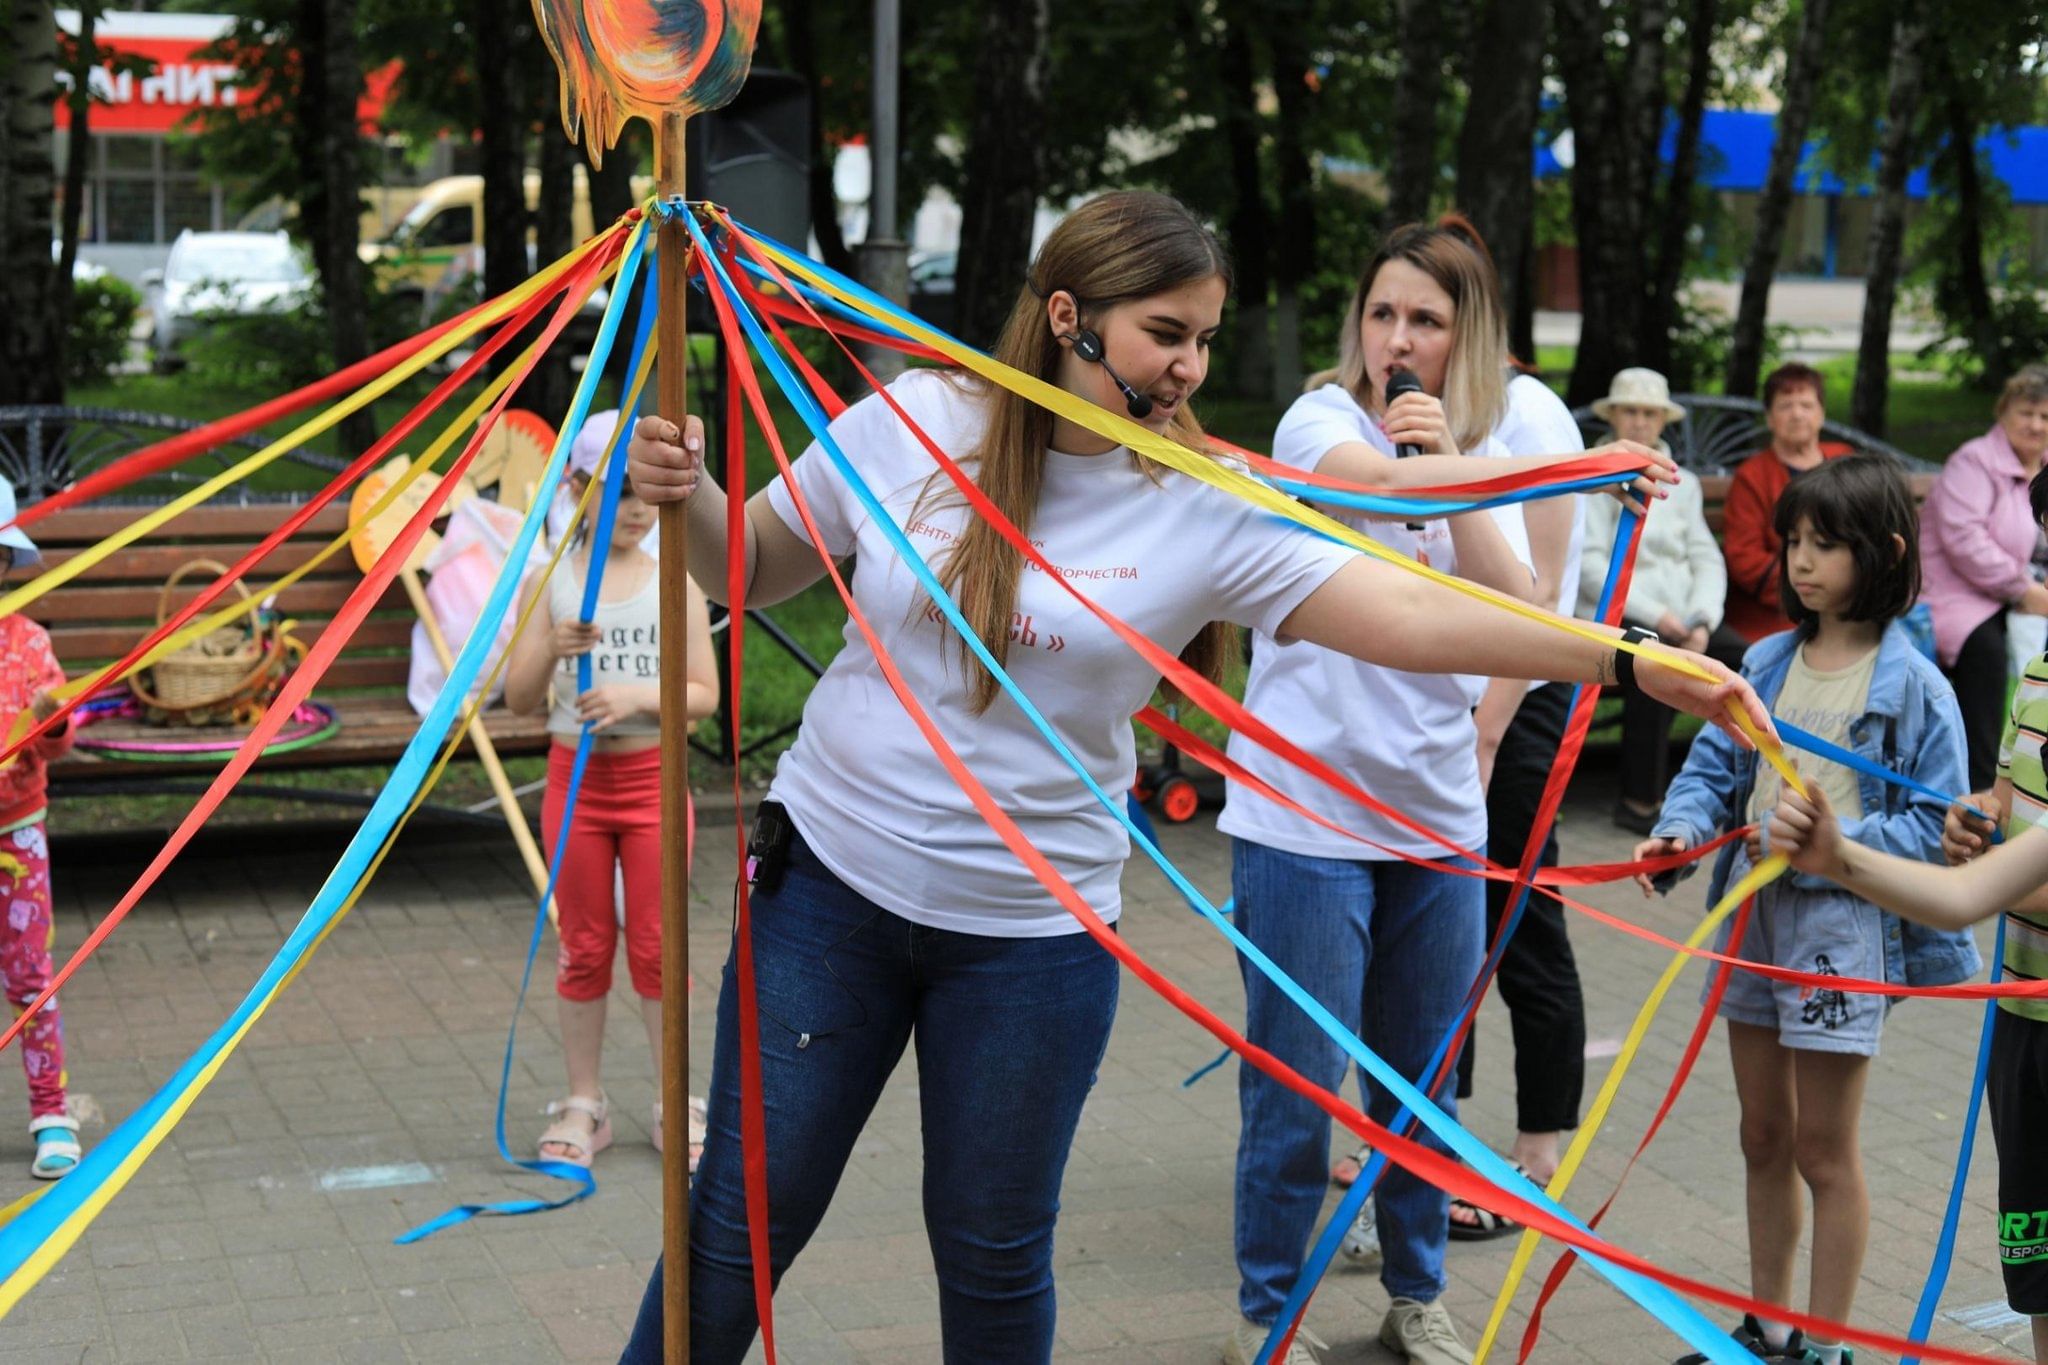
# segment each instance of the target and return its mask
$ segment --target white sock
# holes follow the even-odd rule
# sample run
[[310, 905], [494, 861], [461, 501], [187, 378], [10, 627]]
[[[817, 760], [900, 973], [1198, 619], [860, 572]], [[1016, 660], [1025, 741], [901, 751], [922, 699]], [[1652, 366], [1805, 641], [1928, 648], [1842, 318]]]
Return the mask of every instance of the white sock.
[[1831, 1343], [1820, 1343], [1809, 1338], [1806, 1343], [1813, 1359], [1821, 1365], [1839, 1365], [1843, 1357], [1843, 1344], [1839, 1342]]
[[1773, 1350], [1783, 1349], [1788, 1343], [1793, 1329], [1789, 1324], [1759, 1318], [1759, 1324], [1766, 1344]]

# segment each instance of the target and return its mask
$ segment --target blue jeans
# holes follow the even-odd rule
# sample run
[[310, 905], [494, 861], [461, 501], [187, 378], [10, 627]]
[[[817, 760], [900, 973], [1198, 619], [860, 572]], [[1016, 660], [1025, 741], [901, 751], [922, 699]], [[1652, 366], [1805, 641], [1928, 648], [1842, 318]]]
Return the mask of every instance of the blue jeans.
[[[1304, 856], [1237, 839], [1232, 852], [1237, 927], [1399, 1074], [1427, 1089], [1423, 1072], [1439, 1040], [1453, 1024], [1484, 959], [1485, 904], [1483, 882], [1392, 861], [1353, 861]], [[1322, 1208], [1328, 1177], [1330, 1120], [1324, 1112], [1250, 1066], [1241, 1066], [1235, 1229], [1242, 1315], [1255, 1323], [1271, 1324], [1292, 1289]], [[1449, 1199], [1445, 1193], [1392, 1165], [1374, 1194], [1384, 1263], [1381, 1281], [1390, 1295], [1429, 1302], [1443, 1294]], [[1348, 1071], [1348, 1055], [1256, 969], [1241, 961], [1247, 997], [1247, 1036], [1312, 1081], [1334, 1092]], [[1366, 1112], [1387, 1125], [1401, 1106], [1381, 1089], [1363, 1084]], [[1444, 1086], [1437, 1102], [1455, 1116], [1454, 1085]], [[1418, 1128], [1416, 1136], [1444, 1151], [1437, 1139]]]
[[[752, 901], [765, 1109], [772, 1272], [777, 1283], [822, 1220], [856, 1140], [909, 1040], [916, 1039], [924, 1149], [923, 1205], [939, 1288], [945, 1360], [1043, 1365], [1051, 1359], [1054, 1334], [1053, 1235], [1064, 1168], [1083, 1105], [1106, 1047], [1118, 995], [1118, 964], [1083, 933], [1044, 938], [987, 937], [920, 926], [882, 909], [845, 886], [798, 839], [781, 887]], [[758, 1331], [742, 1174], [735, 964], [729, 957], [720, 989], [705, 1152], [691, 1193], [691, 1359], [698, 1365], [739, 1363]], [[659, 1363], [662, 1357], [661, 1268], [656, 1266], [622, 1362]]]

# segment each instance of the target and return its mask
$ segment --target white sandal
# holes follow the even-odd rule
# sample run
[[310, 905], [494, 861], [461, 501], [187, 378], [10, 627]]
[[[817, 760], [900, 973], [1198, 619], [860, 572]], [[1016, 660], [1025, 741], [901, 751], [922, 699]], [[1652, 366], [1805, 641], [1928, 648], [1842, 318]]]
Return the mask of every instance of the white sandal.
[[[694, 1175], [700, 1163], [708, 1132], [707, 1102], [703, 1097], [690, 1096], [688, 1100], [688, 1112], [689, 1174]], [[651, 1139], [656, 1152], [664, 1151], [664, 1107], [660, 1098], [653, 1101]]]
[[59, 1179], [77, 1167], [83, 1155], [83, 1148], [77, 1140], [78, 1122], [67, 1114], [50, 1114], [31, 1119], [29, 1129], [36, 1142], [36, 1153], [30, 1168], [31, 1175], [37, 1179], [52, 1180]]
[[[536, 1150], [541, 1160], [560, 1161], [588, 1169], [595, 1156], [611, 1145], [613, 1138], [608, 1099], [601, 1094], [595, 1099], [573, 1095], [548, 1104], [544, 1112], [551, 1116], [573, 1113], [582, 1114], [590, 1120], [589, 1132], [571, 1118], [563, 1117], [545, 1129], [537, 1140]], [[553, 1154], [544, 1149], [551, 1145], [570, 1150], [574, 1155]]]

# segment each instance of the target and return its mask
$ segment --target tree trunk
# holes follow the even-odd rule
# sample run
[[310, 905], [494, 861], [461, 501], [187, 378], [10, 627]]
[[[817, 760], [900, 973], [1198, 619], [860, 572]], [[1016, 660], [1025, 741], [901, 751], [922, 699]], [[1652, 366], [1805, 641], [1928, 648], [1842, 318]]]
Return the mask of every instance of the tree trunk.
[[1676, 392], [1691, 388], [1696, 376], [1676, 373], [1672, 332], [1676, 324], [1678, 296], [1693, 218], [1695, 189], [1707, 90], [1713, 79], [1712, 42], [1719, 19], [1719, 0], [1694, 0], [1688, 19], [1688, 68], [1676, 133], [1673, 162], [1664, 195], [1654, 269], [1645, 315], [1645, 363], [1665, 374]]
[[1571, 183], [1575, 229], [1579, 246], [1582, 312], [1581, 337], [1566, 400], [1576, 406], [1603, 392], [1615, 370], [1641, 361], [1648, 261], [1643, 250], [1645, 208], [1650, 196], [1663, 108], [1662, 35], [1668, 10], [1657, 0], [1644, 0], [1635, 7], [1625, 62], [1618, 77], [1608, 64], [1608, 10], [1597, 0], [1558, 0], [1556, 45], [1577, 152]]
[[1537, 121], [1550, 9], [1548, 0], [1487, 0], [1475, 19], [1466, 68], [1468, 97], [1458, 145], [1456, 193], [1459, 206], [1484, 236], [1495, 262], [1508, 318], [1532, 317], [1533, 301], [1526, 297], [1525, 281], [1533, 277], [1534, 189], [1531, 155]]
[[55, 404], [63, 400], [63, 374], [50, 358], [58, 351], [49, 331], [55, 314], [50, 302], [55, 280], [50, 253], [54, 196], [54, 100], [57, 30], [52, 6], [39, 0], [14, 0], [0, 15], [0, 152], [0, 274], [0, 404]]
[[1275, 14], [1270, 32], [1271, 71], [1278, 112], [1274, 149], [1278, 190], [1278, 227], [1274, 244], [1274, 297], [1271, 401], [1285, 405], [1298, 395], [1305, 375], [1300, 336], [1300, 293], [1315, 265], [1316, 245], [1312, 164], [1305, 140], [1309, 100], [1305, 79], [1310, 63], [1303, 37], [1308, 16], [1304, 13]]
[[1223, 125], [1231, 162], [1233, 198], [1228, 228], [1236, 272], [1237, 319], [1229, 332], [1234, 357], [1234, 388], [1243, 395], [1259, 395], [1267, 389], [1272, 371], [1270, 317], [1272, 218], [1260, 165], [1260, 136], [1255, 59], [1247, 15], [1239, 14], [1225, 21], [1219, 57], [1219, 75], [1225, 95]]
[[1918, 151], [1914, 135], [1918, 120], [1928, 26], [1921, 0], [1899, 0], [1894, 19], [1885, 130], [1869, 239], [1869, 264], [1856, 374], [1852, 392], [1851, 422], [1860, 429], [1880, 437], [1885, 434], [1888, 399], [1890, 334], [1901, 262], [1905, 207], [1905, 180]]
[[1799, 32], [1786, 72], [1783, 101], [1776, 120], [1775, 138], [1766, 183], [1758, 203], [1753, 239], [1746, 264], [1729, 357], [1725, 391], [1729, 396], [1748, 397], [1756, 392], [1761, 368], [1768, 297], [1781, 253], [1783, 233], [1791, 204], [1794, 177], [1799, 164], [1818, 87], [1829, 0], [1804, 0]]
[[[640, 167], [640, 134], [644, 125], [638, 120], [626, 124], [617, 144], [606, 152], [602, 166], [586, 169], [594, 230], [601, 232], [635, 207], [638, 201], [632, 182]], [[543, 132], [562, 133], [559, 119], [551, 109], [542, 119]]]
[[[518, 32], [524, 7], [523, 0], [477, 0], [474, 13], [480, 119], [479, 166], [482, 179], [482, 270], [485, 296], [498, 296], [518, 286], [529, 274], [526, 243], [528, 215], [524, 185], [529, 102], [525, 94]], [[497, 369], [510, 363], [511, 352], [501, 352]]]
[[974, 344], [993, 347], [1014, 302], [1018, 283], [1028, 270], [1036, 204], [1041, 178], [1051, 0], [1013, 0], [986, 8], [976, 60], [974, 109], [963, 169], [961, 231], [955, 278], [956, 334]]
[[[1437, 105], [1442, 96], [1445, 8], [1428, 0], [1396, 0], [1396, 18], [1400, 58], [1393, 99], [1394, 108], [1387, 176], [1388, 195], [1382, 223], [1388, 229], [1424, 218], [1429, 213], [1437, 178]], [[1289, 79], [1298, 82], [1302, 73], [1296, 70]], [[1281, 75], [1276, 70], [1276, 89]]]
[[[356, 38], [356, 0], [324, 0], [326, 39], [323, 47], [303, 51], [320, 53], [326, 102], [320, 162], [326, 222], [323, 234], [327, 256], [321, 267], [335, 369], [347, 368], [369, 355], [363, 270], [358, 254], [361, 206], [360, 185], [361, 164], [358, 110], [363, 83]], [[358, 454], [375, 442], [378, 433], [370, 408], [365, 408], [342, 420], [339, 436], [347, 454]]]
[[53, 337], [59, 348], [56, 363], [60, 373], [68, 371], [67, 355], [73, 311], [73, 280], [79, 251], [86, 172], [91, 150], [91, 72], [100, 63], [95, 28], [103, 6], [89, 2], [79, 4], [79, 34], [69, 53], [72, 85], [65, 97], [69, 122], [58, 235], [59, 258], [51, 295], [54, 310]]
[[[539, 195], [535, 215], [535, 257], [543, 266], [568, 253], [575, 244], [574, 208], [576, 168], [583, 159], [554, 114], [559, 107], [559, 73], [534, 30], [529, 30], [533, 85], [544, 96], [539, 105]], [[556, 423], [568, 409], [571, 397], [570, 357], [576, 346], [559, 342], [546, 354], [534, 375], [526, 404]]]
[[1980, 115], [1951, 75], [1946, 104], [1950, 156], [1954, 157], [1954, 193], [1958, 227], [1957, 272], [1958, 289], [1973, 345], [1984, 366], [1986, 387], [2000, 387], [2015, 368], [2015, 360], [2006, 353], [1995, 318], [1984, 266], [1984, 248], [1982, 236], [1983, 192], [1976, 151]]
[[844, 238], [838, 216], [838, 204], [833, 181], [833, 148], [827, 145], [824, 134], [824, 101], [815, 41], [812, 0], [787, 0], [781, 5], [791, 67], [809, 86], [809, 211], [822, 262], [848, 276], [855, 275], [857, 266]]
[[304, 59], [297, 63], [298, 84], [294, 123], [290, 131], [291, 148], [302, 170], [300, 183], [299, 223], [324, 290], [328, 274], [328, 243], [329, 217], [326, 206], [327, 184], [322, 164], [325, 148], [325, 126], [328, 114], [326, 63], [317, 56], [325, 51], [327, 17], [326, 0], [296, 0], [294, 46]]

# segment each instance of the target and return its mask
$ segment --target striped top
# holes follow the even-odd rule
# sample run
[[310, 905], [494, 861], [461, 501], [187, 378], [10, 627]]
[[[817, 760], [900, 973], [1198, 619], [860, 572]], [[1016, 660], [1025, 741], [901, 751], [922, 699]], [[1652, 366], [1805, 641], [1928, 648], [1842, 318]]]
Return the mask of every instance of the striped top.
[[[2005, 833], [2009, 839], [2036, 825], [2048, 824], [2048, 771], [2044, 771], [2043, 744], [2048, 735], [2048, 654], [2031, 660], [2019, 681], [2001, 741], [1998, 774], [2012, 781], [2012, 806]], [[2010, 911], [2006, 915], [2006, 937], [2003, 964], [2006, 976], [2027, 981], [2048, 978], [2048, 914], [2026, 914]], [[2002, 1008], [2026, 1018], [2048, 1023], [2048, 998], [2006, 998], [1999, 1001]]]

